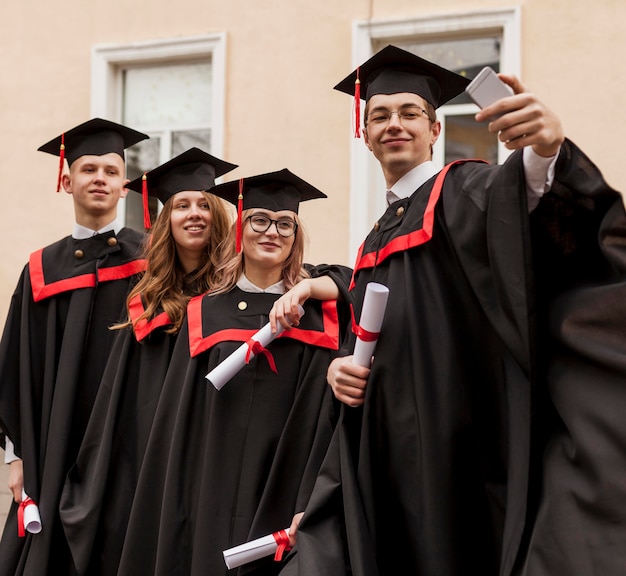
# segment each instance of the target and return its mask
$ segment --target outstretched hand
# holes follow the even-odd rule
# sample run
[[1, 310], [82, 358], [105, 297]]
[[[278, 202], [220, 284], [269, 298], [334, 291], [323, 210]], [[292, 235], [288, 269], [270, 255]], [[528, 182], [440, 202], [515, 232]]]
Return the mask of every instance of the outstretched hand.
[[563, 129], [559, 118], [534, 94], [528, 91], [518, 78], [514, 75], [498, 74], [499, 78], [513, 89], [514, 95], [501, 99], [478, 112], [475, 117], [476, 121], [481, 122], [497, 117], [489, 122], [488, 128], [490, 132], [496, 133], [507, 149], [516, 150], [530, 145], [539, 156], [550, 157], [556, 154], [564, 140]]

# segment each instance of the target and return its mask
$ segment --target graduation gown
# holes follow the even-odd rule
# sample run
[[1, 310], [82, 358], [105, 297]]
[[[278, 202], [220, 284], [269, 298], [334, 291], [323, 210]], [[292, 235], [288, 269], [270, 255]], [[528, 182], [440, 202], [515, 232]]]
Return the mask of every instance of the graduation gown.
[[[278, 294], [246, 293], [235, 287], [228, 294], [192, 298], [185, 322], [175, 346], [150, 435], [131, 510], [118, 575], [186, 575], [227, 574], [222, 550], [288, 527], [294, 514], [304, 508], [335, 421], [333, 396], [326, 382], [326, 368], [340, 344], [340, 319], [344, 316], [335, 301], [306, 301], [300, 326], [284, 332], [266, 347], [271, 359], [259, 351], [219, 392], [204, 376], [267, 323], [269, 312]], [[275, 574], [280, 564], [269, 557], [241, 570], [259, 574]], [[322, 272], [320, 267], [311, 274], [327, 273], [346, 287], [351, 270], [338, 268]]]
[[[599, 234], [587, 240], [559, 222], [559, 249], [547, 255], [543, 251], [544, 267], [558, 271], [558, 278], [553, 278], [545, 332], [549, 337], [542, 347], [547, 352], [546, 384], [552, 406], [552, 415], [542, 462], [539, 500], [521, 573], [525, 576], [542, 576], [566, 574], [573, 576], [618, 576], [626, 573], [626, 360], [626, 216], [621, 196], [617, 195], [613, 205], [601, 222]], [[591, 231], [597, 228], [589, 225], [581, 229]]]
[[[421, 186], [411, 197], [393, 203], [368, 235], [356, 260], [352, 290], [357, 322], [367, 282], [376, 281], [389, 287], [389, 298], [368, 381], [364, 406], [359, 410], [344, 408], [298, 533], [297, 551], [288, 561], [284, 575], [370, 576], [403, 574], [437, 576], [509, 574], [515, 560], [525, 524], [531, 450], [532, 382], [537, 363], [534, 355], [536, 315], [528, 210], [522, 159], [518, 151], [502, 167], [470, 162], [455, 164]], [[592, 169], [567, 175], [566, 185], [583, 192], [598, 172], [568, 140], [561, 150], [577, 168], [590, 164]], [[564, 175], [564, 164], [557, 161], [557, 178]]]
[[[59, 512], [78, 575], [116, 574], [135, 488], [161, 390], [177, 334], [165, 332], [172, 325], [167, 313], [162, 311], [150, 319], [139, 321], [134, 328], [126, 328], [117, 334], [97, 395], [89, 422], [75, 465], [70, 469], [61, 495]], [[131, 319], [139, 318], [145, 309], [141, 295], [137, 295], [128, 307]]]
[[58, 516], [59, 497], [67, 471], [75, 459], [88, 419], [114, 335], [107, 327], [120, 320], [128, 288], [133, 276], [144, 269], [146, 263], [138, 257], [144, 234], [123, 227], [118, 235], [110, 231], [81, 241], [67, 237], [31, 255], [13, 295], [0, 347], [0, 427], [14, 443], [16, 454], [23, 459], [25, 492], [38, 504], [43, 526], [39, 534], [18, 538], [17, 505], [12, 504], [0, 545], [0, 573], [5, 574], [46, 575], [52, 567], [63, 570], [69, 566], [69, 555]]

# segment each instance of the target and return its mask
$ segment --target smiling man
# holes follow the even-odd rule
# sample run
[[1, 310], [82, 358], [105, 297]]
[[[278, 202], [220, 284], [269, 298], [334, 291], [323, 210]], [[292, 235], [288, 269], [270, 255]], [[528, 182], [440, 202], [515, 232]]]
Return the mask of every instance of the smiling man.
[[[75, 216], [74, 230], [72, 234], [32, 254], [22, 273], [12, 299], [0, 347], [0, 426], [6, 437], [6, 458], [10, 463], [9, 485], [14, 497], [0, 545], [0, 573], [8, 575], [61, 573], [72, 574], [73, 567], [58, 515], [58, 502], [65, 475], [76, 457], [112, 341], [110, 326], [119, 320], [130, 282], [145, 267], [138, 255], [144, 234], [121, 226], [117, 219], [118, 201], [127, 195], [124, 149], [149, 136], [118, 124], [95, 117], [42, 145], [39, 150], [60, 157], [58, 186], [72, 196]], [[36, 535], [22, 531], [20, 508], [23, 490], [39, 507], [44, 529]], [[70, 171], [62, 174], [65, 159]]]
[[[514, 76], [499, 76], [515, 92], [477, 113], [477, 122], [495, 118], [488, 126], [513, 153], [503, 165], [491, 166], [481, 161], [459, 161], [440, 170], [432, 162], [432, 148], [442, 132], [435, 110], [462, 92], [470, 80], [399, 48], [387, 46], [334, 87], [365, 102], [363, 140], [379, 162], [385, 179], [388, 209], [375, 224], [357, 253], [351, 290], [358, 324], [367, 283], [376, 282], [389, 287], [389, 298], [371, 366], [363, 367], [352, 362], [354, 339], [328, 369], [328, 382], [346, 406], [297, 534], [297, 552], [291, 556], [283, 574], [307, 576], [480, 575], [510, 574], [515, 561], [525, 522], [530, 467], [531, 383], [536, 362], [536, 300], [531, 255], [531, 219], [547, 205], [544, 217], [556, 220], [544, 226], [548, 233], [541, 247], [547, 257], [562, 251], [576, 258], [577, 246], [562, 246], [562, 236], [584, 221], [592, 238], [595, 214], [609, 205], [592, 197], [618, 198], [618, 194], [607, 186], [596, 167], [564, 136], [559, 119]], [[577, 214], [571, 221], [554, 215]]]

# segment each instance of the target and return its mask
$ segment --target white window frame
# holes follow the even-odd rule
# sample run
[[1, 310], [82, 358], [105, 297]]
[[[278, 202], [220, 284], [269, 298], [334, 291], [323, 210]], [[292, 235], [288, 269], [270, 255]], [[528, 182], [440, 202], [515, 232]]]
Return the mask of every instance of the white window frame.
[[[198, 58], [210, 57], [212, 66], [211, 150], [211, 154], [222, 158], [224, 149], [225, 83], [226, 33], [216, 33], [214, 34], [176, 38], [156, 39], [131, 43], [119, 44], [93, 45], [91, 57], [92, 69], [91, 84], [91, 117], [100, 117], [120, 122], [122, 111], [122, 76], [119, 71], [127, 66], [184, 62]], [[125, 216], [124, 199], [119, 204], [118, 216], [123, 223]]]
[[[521, 8], [517, 6], [510, 8], [380, 21], [358, 21], [353, 24], [352, 47], [352, 63], [354, 69], [373, 55], [373, 44], [388, 40], [390, 44], [405, 39], [417, 39], [431, 35], [462, 35], [477, 32], [502, 31], [500, 70], [519, 76], [521, 67], [520, 57], [521, 35]], [[373, 219], [385, 211], [384, 182], [379, 164], [363, 143], [362, 138], [356, 139], [351, 136], [350, 168], [350, 235], [349, 239], [350, 261], [354, 261], [358, 248], [373, 225]], [[438, 165], [443, 165], [443, 148], [436, 146], [433, 159]], [[474, 105], [458, 106], [456, 113], [472, 113], [478, 111]], [[498, 158], [502, 159], [507, 152], [501, 145]], [[442, 142], [445, 135], [445, 115], [442, 119]]]

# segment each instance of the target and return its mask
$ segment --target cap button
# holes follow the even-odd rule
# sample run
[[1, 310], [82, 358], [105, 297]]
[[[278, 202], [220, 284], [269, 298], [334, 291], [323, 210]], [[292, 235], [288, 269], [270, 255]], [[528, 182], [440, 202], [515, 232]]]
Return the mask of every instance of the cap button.
[[243, 310], [242, 311], [246, 309], [248, 305], [247, 302], [243, 301], [240, 301], [237, 306], [239, 310]]
[[84, 256], [84, 252], [82, 251], [83, 250], [77, 249], [74, 253], [75, 258], [80, 259], [82, 259]]
[[396, 211], [396, 215], [397, 217], [401, 217], [404, 213], [405, 212], [405, 208], [402, 206], [400, 206]]
[[107, 244], [112, 247], [117, 245], [118, 243], [117, 238], [115, 237], [109, 237], [107, 240]]

